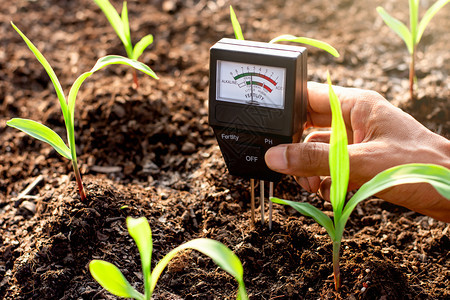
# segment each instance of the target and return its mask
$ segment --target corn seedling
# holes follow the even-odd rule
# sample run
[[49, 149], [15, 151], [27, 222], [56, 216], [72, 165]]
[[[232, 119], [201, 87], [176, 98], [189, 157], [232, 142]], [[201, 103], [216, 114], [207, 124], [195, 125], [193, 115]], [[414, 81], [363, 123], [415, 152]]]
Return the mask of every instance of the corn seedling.
[[410, 30], [404, 23], [388, 14], [383, 7], [377, 7], [377, 11], [387, 26], [391, 28], [405, 43], [410, 56], [409, 79], [409, 86], [410, 100], [414, 99], [415, 65], [415, 57], [416, 49], [428, 24], [437, 12], [450, 1], [450, 0], [440, 0], [435, 2], [427, 11], [419, 23], [418, 19], [419, 11], [419, 0], [409, 0], [410, 24]]
[[329, 74], [328, 73], [329, 95], [332, 114], [332, 131], [330, 139], [329, 162], [332, 183], [330, 191], [330, 199], [332, 206], [334, 215], [333, 220], [317, 208], [308, 203], [301, 203], [275, 198], [271, 198], [272, 202], [280, 204], [288, 205], [295, 209], [302, 214], [311, 217], [317, 222], [324, 227], [332, 240], [333, 250], [333, 268], [335, 287], [337, 291], [340, 286], [340, 272], [339, 267], [340, 251], [340, 247], [345, 225], [350, 215], [358, 203], [371, 196], [381, 191], [394, 186], [402, 184], [423, 182], [431, 184], [442, 196], [450, 200], [450, 170], [441, 166], [429, 164], [406, 164], [390, 168], [378, 174], [369, 181], [364, 184], [345, 205], [349, 176], [349, 158], [347, 146], [348, 144], [345, 124], [343, 119], [339, 101], [332, 88]]
[[[131, 40], [130, 28], [129, 23], [127, 5], [126, 1], [123, 2], [122, 12], [120, 16], [112, 4], [107, 0], [93, 0], [101, 9], [114, 29], [116, 33], [122, 42], [125, 48], [127, 55], [129, 59], [137, 60], [148, 46], [153, 43], [153, 35], [150, 34], [145, 36], [133, 46]], [[133, 73], [133, 79], [136, 90], [138, 87], [138, 80], [136, 70]]]
[[[336, 49], [329, 44], [325, 42], [319, 40], [303, 37], [299, 37], [287, 34], [273, 38], [269, 43], [273, 43], [285, 41], [288, 42], [294, 42], [303, 44], [315, 47], [323, 50], [327, 52], [336, 57], [339, 57], [340, 55]], [[240, 40], [244, 40], [244, 38], [240, 24], [234, 11], [230, 4], [230, 16], [232, 24], [236, 39]]]
[[82, 201], [86, 200], [86, 196], [77, 162], [74, 128], [74, 122], [75, 100], [82, 83], [95, 72], [109, 65], [116, 64], [122, 64], [130, 66], [144, 73], [157, 79], [156, 75], [149, 67], [142, 63], [120, 56], [107, 56], [100, 58], [91, 70], [80, 75], [73, 84], [68, 95], [67, 101], [59, 81], [53, 69], [43, 55], [27, 37], [11, 22], [12, 26], [20, 35], [42, 65], [48, 74], [53, 84], [57, 94], [63, 115], [66, 128], [69, 148], [59, 135], [51, 129], [40, 123], [28, 119], [14, 118], [8, 121], [7, 125], [18, 129], [37, 139], [49, 144], [62, 156], [72, 161], [79, 192]]
[[108, 291], [116, 296], [141, 300], [150, 300], [155, 288], [157, 282], [161, 274], [170, 261], [180, 252], [187, 249], [194, 249], [208, 256], [218, 265], [234, 277], [237, 281], [239, 285], [237, 295], [237, 299], [248, 299], [243, 278], [243, 268], [239, 259], [231, 250], [221, 243], [214, 240], [203, 238], [195, 239], [185, 243], [172, 250], [161, 259], [151, 272], [151, 257], [153, 248], [152, 241], [152, 233], [148, 221], [143, 217], [136, 219], [129, 217], [126, 220], [128, 231], [136, 243], [139, 251], [144, 279], [144, 295], [133, 288], [116, 266], [108, 262], [101, 260], [94, 260], [90, 262], [89, 267], [91, 274], [98, 283]]

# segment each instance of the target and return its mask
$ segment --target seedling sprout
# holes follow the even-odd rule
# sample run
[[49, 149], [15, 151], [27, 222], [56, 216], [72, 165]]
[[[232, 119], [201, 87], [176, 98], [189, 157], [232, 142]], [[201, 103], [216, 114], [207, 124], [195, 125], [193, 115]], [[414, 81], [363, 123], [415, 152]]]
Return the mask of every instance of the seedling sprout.
[[450, 0], [438, 0], [428, 9], [419, 24], [418, 18], [419, 12], [419, 0], [409, 0], [410, 22], [410, 30], [404, 23], [388, 14], [383, 7], [377, 7], [377, 11], [380, 15], [385, 23], [405, 42], [408, 51], [410, 55], [409, 82], [409, 87], [410, 99], [413, 100], [414, 96], [415, 68], [415, 63], [416, 49], [428, 24], [437, 12], [448, 3], [450, 2]]
[[108, 291], [116, 296], [141, 300], [147, 300], [151, 299], [153, 293], [157, 282], [161, 274], [170, 261], [180, 252], [187, 249], [194, 249], [208, 256], [218, 265], [234, 277], [237, 281], [239, 285], [237, 299], [243, 300], [248, 299], [243, 278], [243, 268], [239, 259], [231, 250], [221, 243], [211, 239], [201, 238], [192, 240], [181, 245], [171, 251], [160, 260], [151, 272], [151, 258], [153, 247], [151, 230], [148, 221], [143, 217], [135, 219], [129, 216], [126, 220], [128, 231], [138, 246], [144, 278], [144, 286], [145, 292], [142, 294], [133, 288], [116, 266], [108, 262], [101, 260], [94, 260], [90, 262], [89, 269], [92, 275], [97, 282]]
[[331, 80], [328, 73], [329, 95], [332, 114], [332, 131], [330, 139], [330, 147], [329, 156], [330, 174], [332, 182], [330, 192], [330, 199], [334, 215], [333, 220], [320, 210], [308, 203], [302, 203], [279, 199], [274, 197], [270, 198], [272, 202], [291, 206], [303, 215], [309, 216], [325, 228], [332, 241], [333, 247], [333, 268], [335, 288], [337, 291], [341, 285], [339, 264], [340, 254], [340, 247], [345, 225], [350, 215], [358, 203], [371, 196], [381, 191], [394, 186], [402, 184], [423, 182], [431, 184], [442, 196], [450, 200], [450, 170], [441, 166], [430, 164], [406, 164], [390, 168], [380, 173], [360, 187], [360, 188], [349, 201], [345, 204], [349, 179], [349, 158], [347, 146], [348, 144], [345, 124], [343, 119], [339, 101], [331, 85]]
[[[150, 34], [145, 36], [133, 46], [131, 40], [130, 28], [129, 23], [127, 5], [126, 1], [123, 2], [122, 12], [120, 16], [112, 4], [107, 0], [93, 0], [101, 9], [114, 29], [116, 33], [122, 42], [125, 48], [127, 55], [129, 59], [137, 60], [148, 46], [153, 43], [153, 35]], [[133, 76], [134, 83], [136, 90], [139, 85], [136, 71], [134, 69]]]
[[111, 55], [100, 58], [91, 70], [80, 75], [71, 87], [67, 100], [66, 99], [60, 83], [54, 71], [48, 62], [42, 54], [28, 38], [11, 22], [12, 26], [20, 35], [42, 65], [48, 74], [55, 88], [59, 101], [63, 115], [66, 128], [69, 148], [59, 135], [53, 130], [42, 124], [32, 120], [18, 118], [14, 118], [8, 121], [7, 125], [18, 129], [37, 139], [45, 142], [49, 144], [62, 156], [72, 161], [76, 180], [81, 200], [86, 200], [86, 196], [77, 162], [74, 128], [74, 116], [76, 96], [83, 82], [95, 72], [109, 65], [116, 64], [122, 64], [130, 66], [156, 79], [159, 79], [149, 67], [142, 63], [124, 57]]

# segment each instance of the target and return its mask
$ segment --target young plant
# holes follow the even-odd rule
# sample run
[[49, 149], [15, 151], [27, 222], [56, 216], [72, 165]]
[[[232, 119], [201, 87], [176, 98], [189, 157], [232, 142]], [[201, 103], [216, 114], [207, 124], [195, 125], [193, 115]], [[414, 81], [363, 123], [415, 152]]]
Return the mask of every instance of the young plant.
[[[315, 47], [323, 50], [327, 52], [336, 57], [339, 57], [340, 55], [336, 49], [329, 44], [325, 42], [319, 40], [303, 37], [297, 37], [292, 35], [286, 34], [287, 35], [282, 35], [273, 39], [268, 43], [274, 43], [284, 41], [291, 42], [295, 42]], [[231, 5], [230, 6], [230, 16], [232, 24], [236, 39], [241, 40], [245, 40], [239, 23], [236, 15]]]
[[332, 131], [330, 139], [330, 147], [329, 158], [330, 174], [332, 182], [330, 192], [330, 199], [334, 215], [333, 220], [317, 208], [308, 203], [301, 203], [275, 198], [271, 198], [272, 202], [280, 204], [288, 205], [295, 209], [302, 214], [311, 217], [317, 222], [324, 227], [332, 240], [333, 250], [333, 268], [335, 287], [337, 291], [340, 287], [340, 271], [339, 267], [340, 251], [340, 247], [345, 225], [350, 215], [358, 203], [371, 196], [385, 189], [402, 184], [424, 182], [431, 184], [441, 195], [450, 200], [450, 170], [441, 166], [429, 164], [407, 164], [394, 167], [386, 170], [378, 174], [369, 181], [364, 184], [345, 205], [349, 176], [349, 158], [347, 146], [348, 144], [345, 124], [343, 119], [339, 101], [332, 88], [329, 74], [328, 73], [329, 95], [332, 114]]
[[126, 222], [129, 233], [137, 244], [141, 260], [141, 264], [144, 277], [144, 295], [133, 288], [116, 266], [108, 262], [100, 260], [94, 260], [90, 262], [89, 269], [92, 275], [97, 282], [108, 291], [116, 296], [141, 300], [150, 300], [153, 293], [157, 282], [161, 274], [172, 258], [185, 249], [194, 249], [208, 256], [219, 266], [230, 274], [235, 277], [239, 285], [237, 295], [237, 299], [248, 299], [243, 278], [243, 268], [239, 259], [231, 250], [221, 243], [214, 240], [203, 238], [195, 239], [185, 243], [172, 250], [161, 259], [151, 272], [151, 257], [153, 248], [152, 241], [152, 233], [148, 221], [143, 217], [135, 219], [127, 216]]
[[[153, 35], [150, 34], [145, 36], [133, 46], [131, 40], [130, 29], [128, 17], [127, 3], [125, 0], [123, 3], [122, 12], [120, 16], [111, 3], [107, 0], [93, 0], [101, 9], [114, 29], [116, 33], [122, 42], [125, 48], [128, 58], [135, 60], [137, 60], [148, 46], [153, 43]], [[137, 75], [135, 70], [133, 73], [133, 79], [135, 88], [137, 89], [139, 85]]]
[[410, 56], [409, 81], [409, 87], [410, 99], [414, 100], [414, 92], [415, 70], [415, 58], [416, 48], [419, 43], [424, 32], [429, 22], [440, 9], [447, 4], [450, 0], [438, 0], [428, 9], [419, 24], [418, 18], [419, 12], [419, 0], [409, 0], [410, 24], [410, 30], [404, 23], [388, 14], [383, 7], [377, 7], [377, 11], [384, 21], [405, 43]]
[[128, 65], [156, 79], [159, 79], [149, 67], [142, 63], [119, 56], [108, 56], [100, 58], [91, 70], [80, 75], [76, 80], [70, 90], [67, 100], [66, 99], [60, 83], [54, 71], [48, 62], [42, 54], [28, 38], [11, 22], [12, 26], [20, 35], [42, 65], [48, 74], [55, 88], [59, 101], [63, 115], [66, 128], [69, 146], [68, 148], [59, 135], [51, 129], [44, 125], [32, 120], [18, 118], [14, 118], [8, 121], [7, 125], [18, 129], [37, 139], [45, 142], [49, 144], [62, 156], [72, 161], [76, 180], [80, 196], [82, 201], [86, 200], [86, 196], [77, 162], [74, 128], [74, 120], [75, 102], [78, 91], [84, 81], [95, 72], [111, 64], [121, 64]]

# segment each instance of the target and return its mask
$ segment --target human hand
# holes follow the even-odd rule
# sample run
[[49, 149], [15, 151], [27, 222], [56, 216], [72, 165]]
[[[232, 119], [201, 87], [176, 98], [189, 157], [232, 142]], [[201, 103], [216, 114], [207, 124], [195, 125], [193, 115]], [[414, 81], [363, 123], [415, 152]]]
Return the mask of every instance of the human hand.
[[[372, 91], [334, 86], [333, 88], [340, 100], [344, 121], [347, 127], [348, 149], [350, 160], [350, 170], [349, 191], [359, 187], [380, 172], [391, 167], [408, 163], [431, 163], [450, 168], [450, 142], [445, 138], [430, 131], [409, 115], [391, 104], [379, 94]], [[319, 193], [324, 199], [329, 200], [331, 181], [329, 174], [329, 165], [328, 161], [330, 132], [324, 131], [312, 132], [306, 139], [304, 143], [287, 144], [279, 145], [268, 150], [265, 156], [266, 164], [272, 169], [278, 172], [295, 176], [298, 183], [306, 190], [310, 192]], [[430, 185], [423, 183], [396, 186], [381, 192], [375, 195], [385, 200], [450, 223], [450, 202], [434, 190]], [[331, 126], [331, 111], [328, 95], [328, 84], [308, 82], [308, 116], [305, 128], [313, 127], [324, 128]]]

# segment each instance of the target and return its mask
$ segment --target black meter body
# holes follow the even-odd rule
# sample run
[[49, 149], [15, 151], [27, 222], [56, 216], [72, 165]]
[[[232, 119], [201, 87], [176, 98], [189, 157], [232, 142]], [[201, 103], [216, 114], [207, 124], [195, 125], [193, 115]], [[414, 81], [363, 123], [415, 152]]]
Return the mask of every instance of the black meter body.
[[230, 174], [243, 177], [275, 182], [280, 180], [281, 175], [269, 169], [265, 163], [264, 156], [266, 151], [271, 147], [279, 144], [292, 142], [292, 136], [303, 129], [303, 125], [306, 121], [307, 97], [307, 53], [306, 48], [294, 46], [230, 39], [221, 39], [210, 50], [209, 123], [213, 129]]

